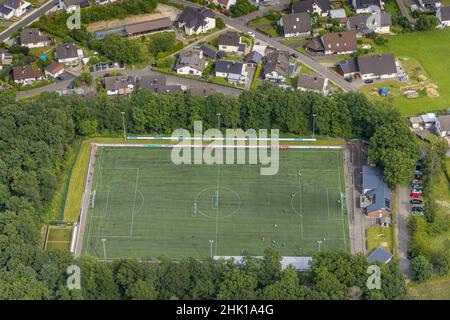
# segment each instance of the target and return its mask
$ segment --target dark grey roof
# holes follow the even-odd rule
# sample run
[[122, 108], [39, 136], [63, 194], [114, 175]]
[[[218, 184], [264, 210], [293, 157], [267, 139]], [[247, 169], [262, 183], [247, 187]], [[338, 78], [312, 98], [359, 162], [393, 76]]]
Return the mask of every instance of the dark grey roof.
[[215, 72], [217, 72], [231, 74], [241, 75], [243, 67], [243, 63], [234, 61], [218, 60], [220, 61], [216, 61], [215, 66]]
[[306, 89], [322, 91], [324, 86], [325, 80], [325, 78], [318, 75], [300, 74], [298, 80], [297, 86], [300, 88], [304, 88]]
[[312, 13], [313, 11], [313, 6], [314, 2], [318, 7], [320, 7], [322, 11], [326, 11], [330, 10], [330, 0], [300, 0], [292, 5], [292, 12], [294, 13], [298, 13], [303, 12]]
[[344, 74], [354, 73], [358, 72], [358, 68], [356, 62], [356, 58], [354, 57], [349, 57], [349, 58], [345, 60], [338, 63], [338, 65]]
[[357, 62], [360, 74], [370, 74], [372, 73], [378, 76], [386, 74], [392, 74], [397, 72], [397, 68], [396, 66], [394, 54], [390, 53], [383, 54], [379, 54], [360, 56], [357, 58]]
[[[380, 24], [379, 27], [391, 26], [392, 22], [391, 15], [387, 12], [381, 12], [379, 20], [377, 19], [378, 15], [374, 15], [366, 14], [356, 15], [348, 18], [349, 24], [349, 29], [355, 31], [359, 33], [366, 34], [373, 32], [372, 28], [370, 28], [368, 24]], [[369, 21], [369, 17], [372, 17]]]
[[267, 54], [264, 58], [263, 72], [264, 76], [269, 73], [275, 71], [279, 74], [283, 76], [287, 76], [288, 72], [289, 64], [289, 53], [288, 53], [284, 51], [279, 51], [277, 50]]
[[86, 0], [63, 0], [64, 4], [67, 6], [76, 5], [80, 5], [80, 6], [85, 2], [89, 2]]
[[56, 55], [57, 59], [61, 59], [74, 58], [78, 57], [78, 53], [77, 51], [78, 49], [76, 45], [72, 43], [68, 44], [59, 44], [56, 49]]
[[304, 12], [294, 13], [286, 15], [281, 18], [283, 25], [283, 30], [285, 34], [296, 33], [305, 33], [311, 31], [312, 20], [309, 14]]
[[197, 29], [204, 25], [206, 25], [206, 20], [205, 20], [207, 17], [212, 18], [214, 18], [214, 14], [211, 10], [207, 9], [203, 9], [191, 7], [192, 6], [187, 6], [184, 10], [179, 16], [177, 22], [185, 24], [188, 28], [192, 28]]
[[7, 8], [6, 6], [2, 5], [0, 5], [0, 13], [6, 16], [7, 15], [8, 15], [14, 10], [11, 8]]
[[449, 21], [450, 19], [450, 6], [445, 6], [447, 7], [442, 7], [439, 9], [441, 14], [441, 21]]
[[307, 49], [314, 51], [323, 51], [324, 49], [323, 45], [321, 41], [317, 39], [314, 39], [306, 45]]
[[127, 88], [129, 84], [127, 76], [114, 76], [112, 77], [105, 77], [104, 80], [104, 85], [106, 90], [117, 90]]
[[162, 29], [169, 28], [172, 24], [171, 20], [166, 17], [161, 18], [137, 23], [130, 24], [126, 26], [125, 27], [126, 33], [129, 35], [149, 32]]
[[17, 9], [22, 5], [24, 1], [22, 0], [7, 0], [2, 4], [10, 8]]
[[234, 46], [238, 47], [240, 44], [240, 37], [238, 33], [234, 32], [228, 32], [224, 34], [221, 34], [218, 39], [218, 44], [221, 45], [230, 46]]
[[379, 248], [374, 249], [368, 256], [367, 258], [369, 262], [373, 262], [380, 261], [384, 263], [388, 263], [391, 259], [393, 255], [382, 248], [381, 247], [377, 247]]
[[378, 6], [381, 10], [381, 0], [356, 0], [355, 5], [356, 3], [356, 8], [354, 9], [365, 9], [371, 6]]
[[441, 0], [422, 0], [422, 3], [427, 4], [433, 4], [440, 3], [443, 1]]
[[206, 64], [204, 60], [200, 58], [200, 52], [197, 50], [189, 50], [185, 51], [182, 51], [179, 55], [175, 69], [181, 68], [187, 66], [189, 66], [197, 70], [201, 71], [205, 68]]
[[382, 209], [391, 210], [391, 191], [387, 184], [384, 180], [383, 175], [383, 171], [380, 167], [368, 166], [363, 166], [363, 190], [369, 189], [365, 194], [375, 200], [367, 208], [367, 212], [370, 212]]
[[37, 29], [35, 28], [30, 28], [32, 29], [27, 29], [22, 31], [20, 34], [20, 41], [22, 45], [35, 43], [44, 42], [48, 41], [48, 37]]
[[439, 124], [440, 124], [440, 128], [445, 131], [450, 131], [450, 115], [446, 115], [442, 116], [438, 116]]
[[263, 57], [259, 52], [255, 51], [248, 53], [245, 57], [244, 61], [247, 63], [252, 63], [259, 64], [261, 61]]
[[166, 81], [166, 77], [161, 75], [149, 75], [147, 76], [143, 76], [139, 82], [138, 85], [139, 88], [146, 88], [156, 93], [173, 92], [180, 91], [182, 90], [181, 85], [167, 85]]
[[209, 58], [214, 59], [217, 57], [217, 51], [216, 49], [209, 46], [203, 45], [199, 48], [203, 51], [203, 55]]

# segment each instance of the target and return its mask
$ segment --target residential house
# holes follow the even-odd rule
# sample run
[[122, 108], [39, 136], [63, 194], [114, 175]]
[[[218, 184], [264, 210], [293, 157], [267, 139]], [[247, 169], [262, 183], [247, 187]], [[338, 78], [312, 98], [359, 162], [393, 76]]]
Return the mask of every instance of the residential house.
[[444, 27], [449, 27], [450, 25], [450, 6], [445, 6], [447, 7], [441, 7], [437, 9], [436, 15], [440, 22], [440, 25]]
[[56, 58], [59, 63], [69, 64], [70, 63], [74, 63], [82, 59], [84, 56], [82, 49], [78, 49], [78, 48], [75, 44], [71, 43], [67, 44], [61, 44], [57, 46], [56, 51]]
[[21, 46], [26, 47], [31, 49], [32, 48], [45, 47], [51, 44], [51, 42], [48, 37], [48, 36], [39, 30], [35, 28], [30, 28], [32, 29], [27, 29], [22, 31], [20, 34], [20, 42]]
[[380, 167], [363, 165], [363, 181], [362, 185], [363, 187], [361, 199], [360, 198], [361, 207], [366, 215], [370, 218], [378, 218], [390, 216], [391, 210], [391, 191], [388, 185], [384, 180], [383, 171]]
[[422, 117], [420, 116], [413, 116], [408, 118], [409, 122], [412, 129], [421, 129], [423, 128], [423, 124]]
[[436, 120], [435, 127], [435, 129], [438, 135], [442, 137], [449, 136], [450, 136], [450, 115], [446, 115], [442, 116], [438, 116]]
[[35, 82], [38, 81], [43, 80], [43, 75], [41, 71], [33, 66], [34, 65], [29, 64], [29, 65], [20, 66], [12, 68], [12, 79], [15, 83], [20, 84], [24, 86], [26, 85], [30, 85]]
[[356, 32], [358, 36], [365, 36], [373, 32], [380, 34], [386, 34], [391, 32], [392, 21], [390, 13], [384, 11], [376, 14], [362, 14], [353, 16], [348, 18], [348, 21], [346, 26], [347, 30], [351, 30]]
[[244, 61], [249, 67], [254, 67], [256, 68], [259, 64], [262, 61], [263, 57], [258, 51], [252, 51], [245, 56]]
[[186, 34], [191, 35], [204, 33], [210, 30], [215, 28], [215, 16], [212, 10], [203, 8], [196, 8], [189, 6], [187, 6], [177, 19], [177, 24], [178, 28], [183, 29]]
[[278, 23], [283, 30], [284, 37], [288, 38], [293, 37], [307, 36], [311, 34], [312, 18], [308, 13], [303, 12], [299, 13], [294, 13], [282, 16]]
[[304, 91], [312, 91], [324, 94], [327, 92], [328, 78], [321, 77], [320, 75], [300, 74], [298, 78], [297, 87], [299, 90]]
[[409, 117], [409, 122], [412, 129], [429, 129], [435, 126], [437, 119], [436, 115], [433, 113], [427, 113], [419, 116], [415, 116]]
[[422, 8], [430, 10], [436, 10], [443, 5], [441, 0], [418, 0], [419, 3]]
[[383, 7], [382, 1], [380, 0], [352, 0], [351, 3], [357, 14], [366, 13], [380, 12]]
[[289, 53], [285, 51], [280, 51], [276, 50], [269, 53], [268, 52], [264, 58], [262, 73], [265, 80], [276, 83], [285, 84], [289, 76], [289, 59], [290, 61]]
[[259, 43], [257, 43], [253, 45], [252, 50], [253, 51], [255, 51], [259, 53], [264, 57], [266, 53], [267, 47], [267, 45], [261, 44]]
[[367, 259], [370, 263], [383, 262], [381, 263], [386, 264], [388, 263], [392, 260], [393, 256], [391, 253], [387, 252], [384, 248], [380, 247], [374, 249], [368, 254]]
[[168, 85], [167, 82], [166, 77], [162, 75], [148, 75], [146, 76], [142, 76], [138, 82], [137, 85], [138, 88], [146, 88], [156, 93], [178, 92], [183, 91], [183, 87], [180, 85]]
[[245, 83], [248, 78], [248, 74], [246, 70], [246, 64], [241, 62], [233, 61], [220, 60], [215, 63], [214, 73], [216, 77], [226, 78], [230, 83]]
[[323, 47], [323, 51], [325, 55], [332, 54], [347, 54], [355, 52], [357, 49], [357, 44], [356, 33], [353, 31], [345, 31], [343, 32], [338, 32], [326, 34], [321, 37], [321, 42]]
[[59, 0], [59, 7], [63, 10], [64, 10], [68, 13], [75, 11], [75, 10], [83, 8], [88, 7], [90, 6], [90, 2], [87, 0]]
[[44, 72], [47, 78], [53, 79], [58, 77], [64, 73], [64, 67], [60, 64], [56, 62], [52, 62], [45, 68]]
[[309, 14], [316, 13], [324, 17], [328, 15], [331, 6], [330, 5], [330, 0], [301, 0], [292, 4], [292, 13], [307, 13]]
[[241, 42], [241, 38], [239, 34], [235, 32], [226, 32], [228, 33], [221, 34], [218, 39], [219, 52], [220, 51], [222, 51], [228, 53], [236, 53], [240, 48]]
[[9, 52], [9, 51], [5, 49], [0, 47], [0, 70], [2, 70], [4, 66], [8, 66], [12, 64], [13, 60], [13, 54]]
[[387, 53], [383, 54], [378, 54], [355, 57], [351, 57], [344, 61], [340, 62], [337, 66], [337, 71], [346, 78], [358, 74], [362, 80], [375, 79], [385, 80], [394, 78], [398, 76], [397, 65], [394, 54], [392, 53]]
[[214, 59], [213, 60], [217, 58], [218, 51], [214, 48], [210, 47], [211, 46], [202, 45], [201, 47], [200, 45], [200, 49], [203, 53], [203, 56], [210, 59]]
[[0, 5], [0, 18], [6, 19], [10, 19], [14, 17], [18, 17], [22, 16], [31, 5], [30, 3], [23, 0], [5, 0], [3, 4]]
[[131, 94], [134, 88], [134, 86], [132, 82], [132, 77], [122, 76], [114, 76], [110, 77], [106, 77], [103, 79], [104, 83], [104, 87], [107, 91], [107, 95], [127, 95]]
[[166, 17], [157, 19], [151, 20], [130, 24], [125, 26], [125, 34], [129, 37], [137, 37], [145, 35], [150, 33], [167, 29], [172, 26], [172, 21]]
[[179, 74], [198, 76], [202, 75], [203, 71], [207, 65], [207, 62], [203, 60], [203, 52], [200, 50], [187, 50], [180, 53], [175, 67], [175, 71]]

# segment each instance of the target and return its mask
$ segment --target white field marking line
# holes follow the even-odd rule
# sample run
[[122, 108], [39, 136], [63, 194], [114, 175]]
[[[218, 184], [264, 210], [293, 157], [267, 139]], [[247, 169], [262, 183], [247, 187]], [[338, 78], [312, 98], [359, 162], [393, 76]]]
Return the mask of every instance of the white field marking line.
[[330, 220], [330, 213], [329, 198], [329, 192], [327, 187], [326, 190], [327, 204], [328, 220]]
[[341, 209], [342, 226], [344, 245], [344, 250], [348, 249], [347, 248], [347, 246], [345, 232], [344, 216], [343, 211], [344, 205], [342, 195], [342, 183], [341, 179], [340, 162], [340, 155], [339, 151], [336, 151], [337, 159], [338, 174], [339, 180], [339, 189], [340, 193]]
[[[101, 168], [103, 156], [103, 148], [96, 148], [96, 152], [99, 152], [99, 158], [97, 162], [95, 153], [93, 156], [94, 161], [96, 165], [92, 167], [93, 181], [91, 187], [94, 191], [96, 187], [99, 179], [101, 179], [99, 177], [101, 174]], [[94, 215], [95, 210], [95, 206], [94, 206], [92, 214], [89, 214], [89, 225], [88, 229], [87, 242], [85, 245], [86, 251], [86, 255], [88, 254], [91, 236], [93, 215]], [[86, 207], [85, 209], [87, 215], [89, 212], [89, 202], [88, 205], [87, 209]], [[89, 176], [89, 169], [91, 165], [91, 161], [89, 161], [88, 168], [88, 173], [87, 173]], [[96, 170], [98, 174], [93, 174]], [[89, 179], [89, 177], [86, 178]]]
[[134, 218], [136, 202], [137, 194], [138, 183], [139, 175], [139, 168], [137, 168], [136, 179], [135, 184], [134, 199], [132, 212], [131, 223], [130, 229], [130, 233], [129, 237], [132, 237], [133, 230]]
[[216, 256], [217, 254], [217, 249], [218, 235], [218, 231], [219, 213], [219, 197], [220, 179], [220, 165], [218, 162], [217, 167], [217, 203], [216, 214], [216, 218], [215, 229], [216, 227], [215, 234], [215, 249], [214, 251]]

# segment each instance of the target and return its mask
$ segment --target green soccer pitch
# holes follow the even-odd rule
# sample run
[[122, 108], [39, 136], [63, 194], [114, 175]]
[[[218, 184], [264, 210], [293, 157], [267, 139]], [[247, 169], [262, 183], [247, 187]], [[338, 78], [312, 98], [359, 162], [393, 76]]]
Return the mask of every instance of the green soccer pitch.
[[187, 257], [204, 258], [214, 255], [219, 256], [262, 255], [265, 248], [273, 247], [284, 256], [305, 256], [319, 250], [349, 250], [348, 221], [345, 207], [344, 180], [342, 154], [340, 150], [292, 149], [280, 149], [280, 166], [278, 174], [271, 176], [260, 176], [260, 165], [176, 165], [171, 162], [171, 148], [98, 147], [92, 192], [84, 234], [83, 254], [110, 259], [122, 257], [137, 257], [144, 260], [151, 260], [163, 255], [176, 259]]

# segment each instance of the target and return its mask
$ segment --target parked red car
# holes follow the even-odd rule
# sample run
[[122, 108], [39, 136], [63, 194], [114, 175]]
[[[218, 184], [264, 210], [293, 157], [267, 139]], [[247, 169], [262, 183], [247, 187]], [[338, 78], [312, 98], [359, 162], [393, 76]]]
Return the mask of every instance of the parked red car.
[[412, 193], [411, 192], [410, 197], [414, 199], [418, 199], [422, 198], [422, 194], [416, 193]]

